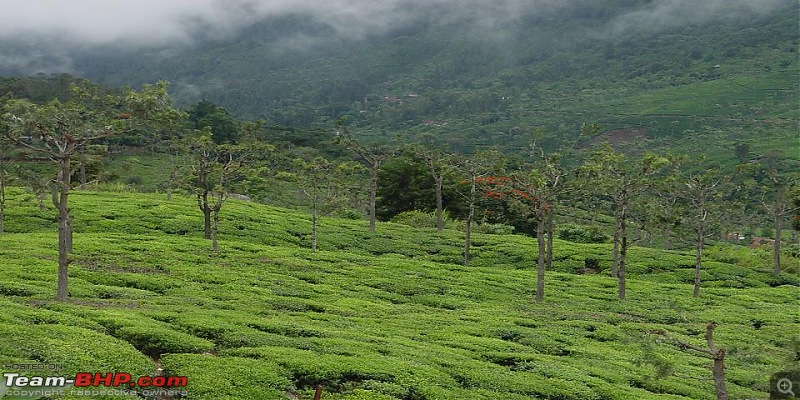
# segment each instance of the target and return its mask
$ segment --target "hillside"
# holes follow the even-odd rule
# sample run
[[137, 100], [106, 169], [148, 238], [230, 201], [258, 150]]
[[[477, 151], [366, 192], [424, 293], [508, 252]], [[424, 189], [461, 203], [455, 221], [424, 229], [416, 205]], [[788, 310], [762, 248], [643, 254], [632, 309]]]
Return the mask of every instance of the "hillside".
[[177, 100], [186, 105], [206, 97], [245, 118], [262, 118], [281, 125], [330, 129], [336, 119], [344, 114], [366, 134], [378, 140], [396, 133], [408, 135], [431, 131], [461, 151], [493, 144], [513, 150], [525, 144], [526, 136], [533, 127], [543, 127], [550, 137], [573, 138], [582, 122], [599, 122], [604, 129], [644, 129], [647, 138], [692, 153], [675, 140], [688, 136], [719, 142], [718, 130], [726, 132], [719, 147], [704, 150], [708, 155], [726, 151], [732, 138], [745, 141], [753, 139], [737, 131], [757, 132], [754, 144], [800, 151], [796, 141], [786, 136], [796, 133], [798, 119], [798, 4], [791, 1], [764, 2], [765, 11], [738, 1], [712, 15], [691, 15], [692, 7], [704, 8], [702, 4], [685, 3], [686, 10], [658, 17], [659, 3], [645, 0], [565, 2], [563, 6], [511, 16], [483, 15], [480, 10], [463, 10], [464, 15], [447, 17], [446, 10], [435, 10], [399, 26], [356, 38], [336, 35], [335, 28], [313, 17], [299, 15], [267, 17], [231, 38], [201, 41], [189, 49], [144, 53], [88, 52], [77, 59], [77, 69], [89, 77], [114, 84], [140, 83], [163, 79], [171, 80]]
[[[61, 363], [67, 376], [83, 371], [152, 374], [158, 365], [169, 375], [188, 375], [190, 399], [311, 399], [314, 385], [323, 384], [326, 399], [714, 399], [707, 359], [656, 339], [664, 334], [702, 347], [705, 324], [717, 321], [716, 343], [727, 350], [726, 370], [731, 398], [766, 398], [771, 374], [796, 363], [797, 343], [789, 333], [800, 330], [797, 308], [797, 277], [785, 273], [779, 281], [770, 275], [769, 251], [721, 246], [708, 249], [700, 298], [692, 298], [693, 256], [689, 254], [634, 247], [629, 251], [629, 297], [624, 303], [616, 299], [616, 281], [608, 276], [610, 245], [585, 245], [556, 240], [554, 270], [547, 273], [545, 302], [533, 303], [535, 244], [524, 236], [476, 235], [473, 267], [460, 266], [461, 232], [414, 229], [403, 225], [384, 223], [371, 235], [363, 221], [322, 219], [319, 253], [309, 251], [309, 218], [300, 212], [232, 200], [221, 212], [221, 252], [214, 254], [202, 236], [202, 221], [192, 198], [176, 197], [170, 202], [155, 194], [77, 191], [71, 204], [76, 232], [68, 303], [55, 303], [55, 224], [52, 210], [39, 211], [32, 196], [14, 188], [8, 198], [6, 234], [0, 236], [0, 303], [4, 311], [0, 316], [0, 364], [32, 362]], [[797, 273], [800, 266], [795, 258], [786, 261], [786, 271]], [[588, 268], [595, 259], [600, 270]]]

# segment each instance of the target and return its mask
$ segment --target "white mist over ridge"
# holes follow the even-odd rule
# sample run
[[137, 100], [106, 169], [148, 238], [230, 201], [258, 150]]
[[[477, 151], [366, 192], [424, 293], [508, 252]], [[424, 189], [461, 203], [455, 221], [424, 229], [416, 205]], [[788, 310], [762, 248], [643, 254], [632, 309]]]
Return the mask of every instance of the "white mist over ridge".
[[[76, 52], [99, 49], [112, 49], [116, 51], [136, 51], [146, 49], [184, 48], [201, 40], [224, 40], [232, 38], [254, 24], [267, 18], [294, 15], [308, 17], [329, 28], [334, 36], [356, 40], [374, 34], [379, 34], [422, 20], [446, 23], [465, 21], [471, 26], [469, 34], [502, 37], [503, 30], [519, 19], [533, 15], [545, 16], [565, 10], [598, 9], [595, 0], [230, 0], [142, 0], [134, 2], [126, 0], [27, 0], [23, 1], [7, 1], [0, 16], [0, 68], [28, 72], [74, 72], [72, 59]], [[612, 3], [619, 5], [613, 17], [597, 28], [606, 34], [618, 35], [630, 30], [656, 30], [707, 20], [765, 14], [792, 0], [626, 0]]]

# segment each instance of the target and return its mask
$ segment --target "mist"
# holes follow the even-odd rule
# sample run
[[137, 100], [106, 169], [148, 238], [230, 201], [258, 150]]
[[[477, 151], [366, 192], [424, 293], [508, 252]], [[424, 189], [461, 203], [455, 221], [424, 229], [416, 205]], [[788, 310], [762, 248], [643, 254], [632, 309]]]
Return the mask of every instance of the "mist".
[[727, 20], [766, 15], [772, 13], [782, 5], [790, 4], [791, 0], [662, 0], [652, 2], [648, 5], [631, 11], [619, 16], [610, 23], [605, 31], [615, 35], [623, 35], [632, 31], [659, 31], [689, 24], [696, 24], [711, 21]]
[[[0, 69], [27, 72], [74, 72], [74, 59], [82, 52], [131, 52], [145, 50], [151, 52], [187, 48], [199, 42], [230, 40], [247, 28], [264, 19], [291, 15], [307, 17], [328, 28], [330, 38], [356, 40], [404, 27], [421, 20], [444, 24], [462, 23], [464, 36], [505, 39], [506, 30], [515, 22], [532, 15], [540, 16], [598, 5], [591, 0], [282, 0], [142, 0], [134, 2], [126, 0], [28, 0], [6, 4], [0, 17]], [[628, 0], [629, 6], [599, 30], [608, 35], [620, 35], [631, 30], [660, 30], [687, 23], [696, 23], [711, 19], [738, 17], [768, 13], [790, 0], [656, 0], [650, 1]], [[321, 38], [305, 37], [301, 34], [286, 39], [277, 46], [302, 48]]]

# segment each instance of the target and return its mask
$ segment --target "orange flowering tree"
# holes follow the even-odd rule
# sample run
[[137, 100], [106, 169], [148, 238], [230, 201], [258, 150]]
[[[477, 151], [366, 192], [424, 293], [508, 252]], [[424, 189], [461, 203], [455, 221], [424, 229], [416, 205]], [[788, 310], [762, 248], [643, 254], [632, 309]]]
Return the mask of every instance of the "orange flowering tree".
[[546, 223], [552, 211], [552, 202], [547, 200], [548, 186], [545, 178], [536, 169], [526, 172], [521, 171], [509, 176], [490, 176], [482, 177], [480, 181], [483, 192], [483, 196], [487, 206], [491, 206], [495, 208], [487, 208], [487, 212], [495, 209], [502, 210], [506, 217], [527, 221], [535, 223], [538, 248], [536, 296], [536, 302], [542, 302], [544, 294], [544, 275], [546, 263], [545, 256], [546, 252], [544, 232]]

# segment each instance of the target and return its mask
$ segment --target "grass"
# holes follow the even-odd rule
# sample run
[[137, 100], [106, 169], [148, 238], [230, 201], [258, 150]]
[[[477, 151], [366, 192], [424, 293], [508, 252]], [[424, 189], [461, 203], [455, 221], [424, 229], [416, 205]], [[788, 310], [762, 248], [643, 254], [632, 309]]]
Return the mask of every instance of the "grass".
[[[705, 323], [717, 321], [716, 343], [727, 350], [727, 374], [731, 398], [765, 398], [770, 375], [796, 363], [799, 329], [797, 259], [786, 259], [788, 273], [779, 281], [771, 277], [768, 252], [734, 247], [713, 247], [705, 261], [701, 297], [692, 298], [693, 256], [688, 253], [638, 248], [630, 250], [628, 301], [616, 300], [616, 281], [603, 274], [584, 274], [584, 259], [598, 259], [603, 273], [610, 267], [610, 246], [555, 241], [555, 268], [547, 273], [545, 303], [534, 303], [535, 245], [531, 238], [509, 235], [475, 235], [473, 266], [460, 266], [461, 232], [418, 230], [399, 224], [379, 224], [377, 233], [368, 233], [365, 221], [321, 219], [319, 252], [310, 252], [310, 223], [303, 213], [233, 200], [222, 210], [220, 253], [210, 253], [210, 244], [202, 238], [202, 220], [191, 198], [135, 193], [76, 192], [72, 202], [76, 232], [68, 303], [55, 303], [56, 236], [53, 210], [39, 211], [32, 197], [17, 189], [9, 195], [7, 234], [0, 236], [0, 336], [0, 364], [31, 362], [62, 363], [67, 375], [83, 371], [152, 374], [159, 365], [170, 375], [188, 375], [191, 399], [312, 399], [315, 384], [324, 386], [323, 399], [714, 399], [708, 359], [657, 341], [661, 332], [702, 347]], [[653, 361], [664, 360], [676, 373], [660, 378]]]

